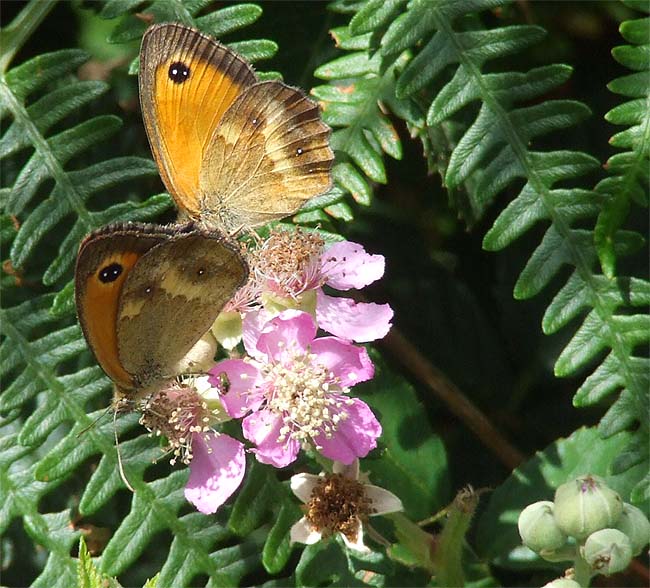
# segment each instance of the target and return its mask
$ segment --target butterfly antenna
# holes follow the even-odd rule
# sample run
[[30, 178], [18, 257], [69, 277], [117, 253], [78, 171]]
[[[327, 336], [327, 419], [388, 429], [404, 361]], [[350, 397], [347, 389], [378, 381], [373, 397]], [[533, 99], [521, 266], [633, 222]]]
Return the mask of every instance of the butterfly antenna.
[[114, 434], [115, 438], [117, 455], [118, 465], [118, 469], [122, 480], [127, 488], [133, 493], [135, 493], [135, 490], [130, 483], [124, 471], [123, 464], [121, 457], [119, 441], [116, 424], [117, 411], [114, 411], [114, 416], [113, 420], [114, 428]]
[[103, 418], [104, 418], [111, 408], [111, 406], [108, 406], [105, 411], [100, 414], [94, 421], [83, 429], [77, 434], [77, 438], [78, 438], [92, 428], [97, 425], [98, 422]]

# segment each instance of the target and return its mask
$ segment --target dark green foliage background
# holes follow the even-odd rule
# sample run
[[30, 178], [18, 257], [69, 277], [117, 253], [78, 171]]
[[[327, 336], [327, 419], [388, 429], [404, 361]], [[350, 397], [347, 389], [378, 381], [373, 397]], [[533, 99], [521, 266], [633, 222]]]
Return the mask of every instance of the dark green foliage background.
[[[261, 72], [280, 72], [286, 82], [314, 90], [336, 132], [337, 184], [333, 192], [297, 217], [301, 223], [341, 234], [386, 257], [386, 276], [366, 292], [371, 300], [391, 302], [397, 327], [483, 411], [507, 438], [527, 456], [552, 445], [522, 468], [521, 475], [540, 484], [534, 492], [526, 493], [507, 469], [428, 389], [402, 368], [399, 349], [378, 347], [379, 378], [360, 392], [384, 419], [385, 447], [364, 464], [383, 485], [401, 493], [410, 515], [417, 520], [442, 508], [463, 485], [498, 488], [490, 502], [486, 499], [469, 539], [479, 557], [496, 564], [483, 585], [540, 585], [543, 564], [517, 558], [513, 518], [526, 499], [551, 498], [552, 488], [569, 475], [593, 471], [609, 477], [625, 498], [647, 506], [650, 484], [647, 477], [647, 356], [649, 288], [647, 282], [647, 179], [636, 202], [601, 166], [616, 152], [609, 139], [624, 128], [604, 122], [605, 114], [629, 99], [607, 89], [608, 83], [631, 72], [611, 57], [612, 48], [626, 43], [618, 29], [621, 22], [643, 17], [629, 2], [508, 2], [471, 0], [433, 2], [440, 20], [412, 40], [398, 27], [405, 1], [336, 1], [329, 8], [325, 2], [262, 2], [263, 14], [250, 25], [223, 36], [228, 44], [268, 39], [247, 47]], [[118, 418], [123, 458], [137, 491], [135, 498], [122, 488], [115, 470], [112, 422], [104, 421], [83, 436], [76, 436], [109, 402], [110, 386], [93, 362], [74, 321], [70, 284], [77, 243], [84, 232], [68, 209], [41, 234], [42, 222], [17, 235], [9, 212], [24, 224], [50, 195], [59, 211], [53, 180], [45, 179], [17, 211], [15, 183], [30, 165], [28, 142], [11, 152], [10, 113], [2, 105], [1, 260], [10, 259], [24, 271], [19, 285], [4, 265], [2, 277], [3, 313], [0, 479], [3, 585], [66, 585], [74, 576], [79, 524], [106, 527], [111, 538], [99, 565], [126, 585], [139, 585], [163, 568], [163, 580], [174, 584], [349, 583], [357, 567], [338, 552], [288, 549], [287, 530], [300, 515], [280, 476], [255, 466], [238, 499], [213, 518], [193, 513], [181, 495], [186, 472], [151, 463], [160, 450], [142, 435], [133, 417]], [[570, 64], [575, 71], [558, 68], [556, 82], [518, 102], [503, 98], [505, 114], [523, 106], [544, 108], [548, 129], [530, 134], [526, 149], [540, 151], [570, 150], [587, 156], [552, 189], [565, 188], [563, 218], [583, 235], [579, 247], [608, 302], [604, 331], [572, 343], [584, 320], [584, 311], [561, 319], [568, 302], [551, 304], [572, 274], [572, 259], [556, 273], [535, 266], [524, 279], [519, 276], [543, 238], [548, 222], [516, 227], [525, 215], [497, 220], [525, 186], [522, 178], [480, 184], [496, 152], [481, 155], [477, 174], [465, 173], [453, 148], [477, 117], [482, 101], [468, 101], [453, 113], [442, 113], [451, 101], [436, 102], [457, 69], [453, 58], [441, 72], [423, 72], [427, 59], [412, 67], [394, 58], [405, 49], [415, 56], [424, 51], [441, 22], [449, 24], [451, 33], [489, 30], [493, 41], [504, 27], [531, 25], [545, 28], [503, 33], [508, 49], [471, 56], [481, 74], [524, 71], [556, 63]], [[100, 123], [111, 127], [64, 163], [67, 171], [117, 159], [115, 180], [87, 193], [96, 226], [118, 217], [173, 221], [175, 213], [153, 166], [137, 103], [137, 78], [127, 72], [140, 42], [109, 44], [105, 38], [141, 25], [126, 9], [148, 11], [151, 2], [58, 2], [13, 59], [10, 69], [45, 53], [81, 47], [93, 62], [118, 61], [104, 82], [86, 82], [96, 95], [44, 131], [47, 138], [97, 116], [118, 116]], [[612, 335], [646, 375], [610, 386], [606, 395], [575, 394], [603, 361]], [[69, 81], [85, 59], [69, 57], [56, 62], [68, 67], [27, 99], [27, 106]], [[379, 561], [377, 570], [384, 585], [418, 585], [422, 576]], [[189, 2], [204, 19], [216, 9], [232, 9], [230, 2]], [[4, 27], [27, 3], [10, 1], [1, 7]], [[412, 23], [424, 23], [425, 2], [409, 2]], [[350, 105], [332, 87], [354, 84]], [[522, 235], [516, 241], [492, 228], [495, 222]], [[181, 0], [156, 0], [164, 10], [182, 9]], [[526, 137], [527, 115], [511, 128]], [[614, 235], [619, 256], [601, 239]], [[608, 459], [580, 460], [588, 450]], [[330, 558], [332, 568], [323, 572], [319, 557]], [[647, 165], [649, 138], [638, 160]], [[615, 281], [612, 276], [634, 276], [639, 282]], [[333, 28], [342, 48], [337, 49], [328, 32]], [[116, 19], [98, 18], [109, 6]], [[389, 114], [375, 107], [380, 96]], [[353, 52], [371, 51], [372, 61]], [[599, 243], [601, 270], [593, 243]]]

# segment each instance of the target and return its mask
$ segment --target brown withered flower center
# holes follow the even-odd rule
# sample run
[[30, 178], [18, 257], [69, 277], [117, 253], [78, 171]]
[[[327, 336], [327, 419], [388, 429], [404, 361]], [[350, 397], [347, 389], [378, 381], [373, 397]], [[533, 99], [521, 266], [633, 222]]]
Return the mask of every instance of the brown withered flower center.
[[274, 289], [278, 294], [289, 297], [299, 294], [304, 287], [315, 287], [319, 284], [311, 283], [318, 280], [320, 267], [319, 262], [324, 245], [323, 239], [313, 232], [277, 230], [272, 232], [268, 238], [254, 254], [255, 262], [255, 270], [260, 280], [265, 282], [270, 280]]
[[309, 501], [304, 507], [306, 518], [314, 530], [319, 531], [325, 538], [337, 532], [343, 533], [351, 542], [356, 542], [359, 522], [366, 520], [373, 511], [371, 500], [367, 498], [363, 485], [356, 480], [347, 478], [340, 474], [329, 474], [320, 479], [313, 490]]

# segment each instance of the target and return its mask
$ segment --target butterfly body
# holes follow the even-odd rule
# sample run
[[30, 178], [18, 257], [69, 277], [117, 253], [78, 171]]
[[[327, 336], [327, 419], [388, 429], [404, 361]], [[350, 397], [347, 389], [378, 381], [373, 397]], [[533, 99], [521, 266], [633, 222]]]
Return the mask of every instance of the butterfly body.
[[319, 107], [300, 90], [277, 81], [259, 81], [252, 68], [245, 60], [223, 45], [194, 29], [178, 24], [166, 24], [151, 26], [144, 35], [140, 56], [140, 93], [144, 122], [152, 149], [166, 187], [186, 214], [201, 225], [230, 234], [244, 227], [249, 228], [295, 213], [307, 200], [327, 191], [331, 186], [331, 171], [334, 155], [329, 145], [330, 128], [321, 121]]
[[133, 399], [144, 396], [179, 374], [185, 357], [208, 330], [223, 306], [246, 280], [248, 269], [236, 246], [227, 242], [215, 233], [207, 233], [191, 225], [161, 226], [128, 223], [121, 225], [112, 225], [91, 233], [81, 244], [76, 264], [75, 291], [78, 313], [83, 332], [101, 367], [114, 382], [121, 395]]

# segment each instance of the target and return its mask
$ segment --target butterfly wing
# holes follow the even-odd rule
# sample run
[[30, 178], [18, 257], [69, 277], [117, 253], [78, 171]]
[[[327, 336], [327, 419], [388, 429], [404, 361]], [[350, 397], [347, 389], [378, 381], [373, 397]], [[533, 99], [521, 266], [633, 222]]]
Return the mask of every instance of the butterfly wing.
[[201, 196], [201, 218], [203, 223], [216, 226], [227, 232], [257, 225], [295, 213], [305, 201], [328, 190], [331, 185], [331, 171], [334, 155], [329, 145], [330, 128], [321, 121], [318, 105], [299, 90], [276, 81], [259, 82], [248, 88], [236, 98], [217, 126], [204, 153], [199, 180]]
[[179, 24], [168, 23], [151, 26], [144, 35], [140, 53], [140, 73], [139, 78], [141, 109], [149, 141], [166, 187], [181, 207], [195, 217], [199, 214], [198, 196], [199, 172], [205, 147], [225, 112], [243, 90], [257, 81], [252, 68], [234, 52], [196, 30]]
[[168, 239], [168, 235], [153, 228], [142, 225], [129, 224], [108, 226], [92, 233], [81, 244], [77, 259], [75, 274], [75, 295], [78, 315], [83, 332], [99, 364], [109, 377], [123, 390], [132, 390], [136, 386], [132, 374], [125, 370], [120, 360], [118, 350], [117, 322], [119, 302], [126, 280], [140, 259], [150, 250]]
[[222, 308], [247, 278], [248, 268], [236, 246], [226, 243], [219, 235], [203, 233], [196, 230], [177, 235], [149, 250], [137, 263], [136, 271], [131, 272], [125, 282], [120, 300], [117, 329], [119, 359], [126, 370], [133, 375], [138, 388], [148, 388], [160, 381], [178, 375], [177, 365], [197, 342], [210, 328]]

